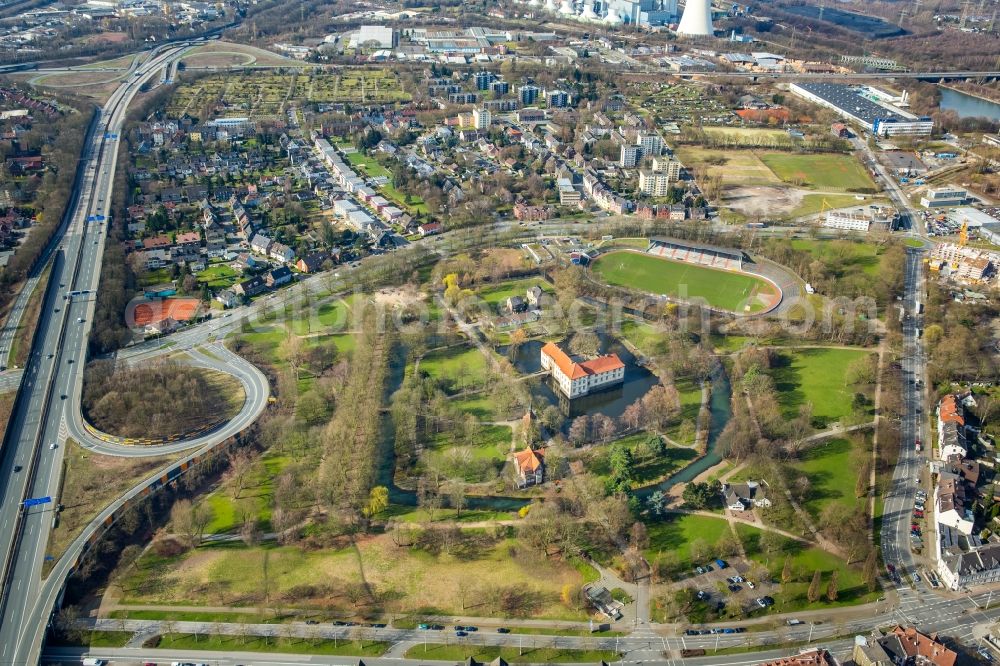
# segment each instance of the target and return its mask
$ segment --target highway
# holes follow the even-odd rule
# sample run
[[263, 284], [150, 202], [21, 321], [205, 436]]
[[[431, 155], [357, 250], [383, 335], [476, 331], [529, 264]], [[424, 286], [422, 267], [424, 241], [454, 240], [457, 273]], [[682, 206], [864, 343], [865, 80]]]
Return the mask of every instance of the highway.
[[[86, 361], [88, 333], [93, 314], [105, 239], [104, 224], [93, 216], [108, 216], [118, 152], [117, 139], [129, 102], [148, 78], [184, 48], [167, 47], [114, 92], [103, 109], [96, 132], [91, 136], [76, 208], [55, 255], [39, 321], [39, 325], [0, 460], [0, 550], [3, 588], [0, 604], [0, 664], [36, 664], [49, 610], [34, 620], [28, 620], [41, 592], [41, 570], [54, 508], [49, 504], [22, 510], [23, 499], [56, 495], [61, 467], [64, 418], [69, 405], [78, 411], [83, 367]], [[91, 292], [78, 297], [66, 298], [70, 290]]]

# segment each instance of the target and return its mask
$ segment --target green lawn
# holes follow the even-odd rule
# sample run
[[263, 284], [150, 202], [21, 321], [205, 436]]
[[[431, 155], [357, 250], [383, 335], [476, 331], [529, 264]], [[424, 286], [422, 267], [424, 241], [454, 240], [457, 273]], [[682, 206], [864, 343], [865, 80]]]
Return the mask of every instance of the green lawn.
[[361, 152], [347, 154], [346, 158], [349, 164], [357, 167], [370, 177], [377, 177], [382, 176], [387, 177], [391, 177], [390, 172], [383, 167], [374, 159]]
[[[694, 449], [674, 447], [669, 447], [663, 455], [641, 458], [637, 456], [633, 471], [633, 488], [640, 488], [656, 482], [685, 466], [698, 455]], [[611, 474], [610, 460], [611, 444], [594, 450], [585, 463], [588, 471], [602, 478], [609, 478]], [[646, 433], [637, 433], [618, 440], [614, 444], [628, 447], [635, 453], [637, 447], [647, 441], [651, 436]]]
[[654, 356], [663, 352], [663, 344], [666, 340], [665, 333], [652, 324], [642, 321], [638, 321], [631, 319], [627, 319], [621, 322], [621, 335], [646, 356]]
[[867, 198], [863, 201], [857, 199], [855, 195], [845, 194], [832, 194], [828, 195], [818, 194], [806, 194], [800, 204], [788, 214], [789, 219], [813, 215], [821, 212], [824, 208], [824, 200], [827, 210], [832, 209], [845, 208], [853, 206], [870, 205], [871, 199]]
[[204, 270], [197, 274], [197, 281], [201, 284], [207, 284], [208, 287], [222, 289], [230, 287], [239, 280], [239, 274], [232, 268], [228, 265], [223, 263], [220, 263], [211, 265]]
[[[695, 436], [697, 425], [697, 420], [701, 404], [702, 390], [700, 384], [689, 377], [675, 379], [675, 386], [679, 393], [681, 409], [678, 422], [667, 429], [668, 436], [680, 444], [691, 445], [695, 443]], [[694, 426], [686, 437], [682, 437], [681, 423], [688, 421]]]
[[776, 364], [768, 373], [773, 377], [782, 411], [790, 418], [796, 417], [800, 406], [806, 403], [812, 403], [814, 427], [823, 428], [830, 423], [844, 418], [852, 414], [852, 403], [854, 391], [846, 383], [846, 370], [851, 363], [871, 352], [861, 349], [840, 349], [804, 348], [800, 349], [783, 349], [778, 353]]
[[801, 154], [777, 152], [761, 153], [759, 158], [784, 182], [810, 187], [815, 189], [848, 191], [854, 189], [874, 188], [874, 184], [862, 166], [853, 156], [836, 154]]
[[489, 365], [487, 359], [477, 347], [471, 346], [456, 346], [426, 354], [419, 362], [419, 371], [424, 374], [442, 383], [446, 391], [454, 393], [466, 388], [483, 386], [487, 380]]
[[369, 641], [360, 642], [344, 640], [338, 641], [321, 639], [245, 636], [196, 636], [192, 634], [167, 634], [162, 636], [157, 649], [264, 652], [345, 656], [380, 656], [389, 648], [389, 643]]
[[683, 566], [692, 567], [702, 563], [693, 561], [690, 550], [691, 543], [697, 539], [703, 540], [713, 546], [729, 528], [727, 522], [722, 518], [713, 518], [695, 515], [672, 514], [659, 521], [648, 523], [649, 547], [643, 552], [648, 562], [654, 560], [659, 552], [674, 551]]
[[[522, 663], [591, 663], [605, 661], [610, 663], [618, 659], [617, 654], [609, 650], [578, 650], [544, 647], [552, 639], [540, 638], [524, 642], [529, 644], [521, 648], [454, 644], [426, 643], [409, 648], [403, 656], [408, 659], [419, 659], [459, 662], [471, 657], [483, 663], [488, 663], [499, 657], [511, 662]], [[530, 643], [536, 643], [539, 647], [530, 647]]]
[[803, 504], [814, 519], [819, 517], [825, 507], [832, 503], [838, 503], [853, 509], [864, 501], [856, 498], [854, 492], [858, 470], [852, 463], [852, 443], [847, 439], [834, 438], [806, 450], [800, 460], [794, 463], [794, 467], [807, 476], [810, 482], [809, 498]]
[[498, 307], [511, 296], [519, 296], [524, 300], [527, 289], [533, 286], [539, 286], [543, 291], [551, 293], [552, 289], [550, 285], [540, 278], [529, 278], [509, 281], [479, 290], [478, 296], [491, 305]]
[[874, 244], [845, 239], [831, 240], [793, 239], [791, 243], [793, 249], [806, 252], [826, 264], [841, 268], [839, 274], [850, 272], [860, 271], [872, 276], [877, 275], [880, 263], [878, 248]]
[[[806, 546], [802, 543], [787, 539], [783, 540], [781, 550], [767, 554], [757, 547], [761, 532], [755, 528], [737, 523], [737, 531], [749, 557], [766, 567], [773, 580], [780, 581], [785, 559], [789, 558], [793, 576], [793, 581], [780, 585], [773, 593], [776, 603], [770, 610], [771, 614], [785, 613], [808, 609], [817, 609], [868, 603], [873, 602], [882, 592], [869, 593], [864, 584], [860, 566], [848, 566], [844, 560], [818, 548]], [[833, 570], [839, 571], [838, 600], [830, 603], [824, 597], [815, 604], [810, 604], [806, 595], [813, 573], [818, 570], [823, 573], [821, 589], [824, 593]]]
[[[712, 306], [735, 312], [744, 312], [748, 303], [750, 312], [762, 311], [777, 293], [775, 287], [762, 279], [747, 274], [724, 271], [668, 260], [643, 253], [622, 251], [608, 253], [597, 258], [592, 264], [591, 270], [596, 277], [610, 284], [655, 294], [660, 294], [685, 300], [702, 298]], [[769, 298], [766, 303], [757, 298], [758, 294]]]
[[456, 398], [451, 401], [452, 405], [466, 413], [470, 414], [483, 421], [495, 420], [497, 415], [493, 401], [489, 397], [488, 392], [485, 391], [479, 394]]

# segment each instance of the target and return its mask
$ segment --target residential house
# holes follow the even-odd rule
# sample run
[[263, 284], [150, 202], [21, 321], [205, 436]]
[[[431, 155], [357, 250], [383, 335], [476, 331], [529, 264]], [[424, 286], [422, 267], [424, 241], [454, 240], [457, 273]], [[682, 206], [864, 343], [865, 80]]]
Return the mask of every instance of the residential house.
[[526, 301], [519, 296], [513, 295], [508, 298], [504, 303], [504, 307], [508, 313], [516, 313], [525, 311], [528, 307]]
[[855, 641], [852, 657], [856, 666], [892, 666], [904, 664], [916, 666], [955, 666], [958, 655], [939, 641], [936, 634], [925, 635], [913, 627], [897, 626], [883, 635], [879, 632], [864, 640]]
[[170, 262], [170, 254], [168, 250], [162, 249], [145, 250], [141, 255], [143, 264], [146, 270], [155, 270], [167, 266]]
[[770, 661], [762, 662], [760, 666], [839, 666], [839, 662], [826, 650], [822, 648], [806, 648], [796, 655], [783, 657]]
[[522, 451], [512, 454], [515, 474], [514, 484], [516, 488], [523, 488], [544, 483], [544, 452], [528, 447]]
[[168, 249], [172, 244], [169, 237], [161, 234], [157, 236], [145, 239], [142, 242], [142, 246], [144, 250], [163, 249]]
[[965, 481], [959, 478], [940, 478], [935, 490], [935, 500], [937, 519], [938, 524], [946, 525], [966, 535], [972, 534], [974, 529], [974, 518], [973, 507], [975, 488], [969, 488]]
[[261, 233], [256, 233], [250, 241], [250, 246], [251, 250], [265, 256], [269, 254], [270, 248], [273, 242], [270, 238]]
[[237, 307], [241, 302], [241, 297], [235, 292], [229, 289], [225, 289], [219, 291], [215, 296], [215, 300], [222, 304], [224, 308], [230, 308]]
[[526, 301], [530, 307], [537, 308], [541, 305], [541, 301], [545, 292], [540, 287], [536, 285], [528, 288], [526, 291]]
[[290, 269], [286, 266], [280, 266], [269, 271], [264, 277], [264, 281], [267, 287], [273, 289], [288, 283], [291, 282], [293, 276]]
[[438, 222], [431, 222], [422, 224], [417, 227], [419, 234], [423, 237], [440, 233], [442, 229], [442, 225]]
[[284, 244], [279, 242], [273, 242], [268, 251], [268, 256], [277, 261], [285, 263], [293, 263], [296, 257], [295, 253], [291, 248]]
[[255, 276], [238, 283], [231, 288], [238, 295], [249, 298], [260, 294], [267, 290], [267, 286], [263, 278], [259, 276]]
[[722, 490], [724, 504], [730, 511], [745, 511], [754, 507], [769, 508], [772, 502], [767, 498], [765, 484], [754, 481], [748, 481], [743, 483], [731, 484], [724, 484]]
[[949, 394], [942, 397], [937, 408], [939, 455], [942, 460], [946, 460], [951, 456], [956, 455], [963, 458], [967, 455], [966, 435], [965, 430], [966, 423], [964, 406], [960, 397], [954, 394]]
[[308, 274], [318, 272], [322, 270], [324, 265], [328, 261], [332, 263], [335, 261], [334, 255], [329, 252], [323, 251], [315, 251], [299, 258], [295, 265], [300, 272]]

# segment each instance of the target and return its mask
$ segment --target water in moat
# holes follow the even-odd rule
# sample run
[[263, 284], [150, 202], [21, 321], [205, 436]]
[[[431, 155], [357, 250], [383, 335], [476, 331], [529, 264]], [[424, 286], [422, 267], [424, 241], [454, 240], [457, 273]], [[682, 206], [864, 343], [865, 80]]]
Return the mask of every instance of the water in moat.
[[[575, 400], [570, 404], [553, 389], [547, 377], [530, 378], [532, 396], [535, 403], [556, 405], [571, 417], [585, 413], [592, 414], [600, 413], [613, 417], [619, 417], [627, 406], [643, 395], [660, 380], [647, 369], [637, 365], [635, 357], [616, 338], [600, 333], [602, 353], [617, 353], [626, 365], [625, 380], [621, 386]], [[718, 438], [730, 417], [730, 399], [731, 389], [728, 378], [720, 363], [712, 376], [712, 391], [709, 405], [710, 419], [706, 454], [658, 484], [634, 491], [640, 497], [645, 497], [657, 490], [665, 491], [675, 484], [690, 481], [723, 459], [717, 446]], [[396, 486], [393, 479], [395, 466], [394, 429], [389, 413], [384, 413], [382, 419], [379, 452], [381, 463], [377, 472], [377, 484], [389, 487], [391, 503], [409, 506], [417, 505], [416, 492]], [[544, 343], [537, 341], [523, 343], [510, 360], [516, 369], [523, 374], [533, 374], [541, 371], [540, 350]], [[467, 508], [501, 511], [515, 511], [531, 501], [515, 497], [480, 497], [468, 496]], [[405, 372], [405, 349], [399, 347], [391, 360], [386, 395], [390, 396], [401, 386]], [[505, 355], [506, 349], [501, 347], [498, 352]]]

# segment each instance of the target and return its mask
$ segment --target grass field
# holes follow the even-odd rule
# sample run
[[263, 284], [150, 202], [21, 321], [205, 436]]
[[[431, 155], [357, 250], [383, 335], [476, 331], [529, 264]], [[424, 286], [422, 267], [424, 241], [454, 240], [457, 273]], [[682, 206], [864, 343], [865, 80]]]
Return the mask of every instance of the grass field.
[[791, 146], [793, 142], [790, 136], [785, 130], [768, 128], [746, 127], [705, 126], [700, 129], [708, 135], [725, 139], [743, 145], [752, 145], [755, 141], [771, 147], [776, 147], [780, 144]]
[[853, 156], [836, 154], [800, 154], [773, 152], [759, 154], [761, 161], [783, 182], [819, 189], [848, 191], [854, 189], [874, 188], [874, 184], [860, 163]]
[[869, 197], [864, 201], [860, 201], [852, 194], [806, 194], [800, 203], [787, 216], [794, 218], [814, 215], [821, 212], [824, 208], [824, 200], [826, 203], [826, 209], [846, 208], [856, 205], [868, 205], [874, 200]]
[[[637, 459], [633, 469], [633, 488], [640, 488], [657, 482], [686, 465], [696, 457], [696, 451], [688, 448], [668, 447], [663, 455]], [[611, 474], [610, 458], [611, 446], [604, 446], [593, 451], [585, 463], [588, 471], [602, 478], [609, 478]], [[625, 446], [634, 452], [639, 445], [649, 439], [649, 434], [640, 432], [617, 440], [615, 444]]]
[[807, 450], [794, 465], [797, 470], [806, 475], [810, 482], [809, 498], [803, 503], [814, 519], [819, 517], [825, 507], [832, 503], [840, 504], [851, 509], [864, 502], [856, 497], [854, 491], [858, 471], [852, 459], [852, 442], [846, 439], [835, 438]]
[[387, 650], [390, 644], [382, 642], [320, 639], [247, 636], [194, 635], [190, 634], [165, 634], [160, 641], [158, 649], [265, 652], [343, 656], [379, 656]]
[[[747, 525], [737, 524], [737, 532], [750, 558], [765, 566], [774, 580], [780, 580], [785, 558], [789, 558], [794, 580], [777, 588], [773, 595], [776, 605], [771, 609], [771, 613], [784, 613], [807, 609], [827, 608], [873, 602], [882, 592], [877, 591], [870, 593], [864, 585], [860, 567], [848, 566], [843, 559], [815, 547], [807, 548], [804, 544], [785, 538], [780, 552], [767, 554], [757, 546], [761, 531]], [[806, 595], [814, 570], [823, 573], [821, 590], [825, 591], [833, 570], [839, 571], [838, 600], [831, 603], [824, 598], [815, 604], [810, 604]]]
[[483, 386], [487, 380], [489, 365], [487, 359], [477, 347], [458, 346], [428, 353], [419, 361], [419, 371], [440, 382], [447, 392], [454, 393], [467, 388]]
[[713, 546], [729, 529], [728, 523], [724, 519], [695, 515], [672, 514], [667, 516], [664, 520], [647, 524], [649, 539], [649, 546], [643, 553], [648, 561], [653, 561], [660, 552], [675, 552], [682, 566], [693, 567], [698, 564], [691, 559], [690, 547], [693, 541], [702, 540]]
[[[559, 599], [564, 585], [579, 589], [584, 577], [573, 565], [554, 558], [543, 559], [511, 538], [495, 541], [483, 531], [468, 529], [440, 552], [396, 546], [390, 534], [359, 537], [353, 547], [345, 540], [342, 546], [316, 550], [268, 544], [247, 548], [241, 542], [205, 545], [178, 557], [159, 557], [150, 549], [122, 580], [123, 604], [184, 604], [198, 606], [226, 605], [253, 608], [260, 604], [265, 566], [271, 603], [290, 608], [321, 610], [340, 617], [376, 612], [428, 615], [463, 615], [462, 603], [487, 598], [487, 591], [516, 586], [523, 600], [515, 610], [485, 603], [476, 606], [476, 616], [531, 617], [579, 621], [587, 619], [586, 612], [566, 605]], [[374, 606], [365, 590], [372, 590], [379, 599]]]
[[594, 275], [607, 283], [649, 293], [687, 300], [701, 298], [714, 307], [735, 312], [761, 312], [766, 306], [757, 295], [774, 298], [778, 292], [773, 285], [759, 278], [747, 274], [724, 271], [668, 260], [637, 252], [612, 252], [599, 257], [592, 263], [591, 270]]
[[709, 180], [719, 177], [723, 186], [778, 185], [783, 181], [752, 151], [716, 150], [687, 146], [681, 146], [677, 152], [677, 156], [688, 169], [700, 165], [706, 165], [705, 176]]
[[777, 365], [769, 371], [774, 380], [779, 402], [785, 415], [793, 419], [801, 405], [811, 402], [813, 409], [813, 424], [819, 428], [825, 427], [830, 423], [851, 415], [853, 394], [852, 388], [846, 385], [845, 377], [848, 366], [871, 352], [860, 349], [805, 348], [801, 349], [784, 349], [779, 352]]
[[872, 276], [877, 275], [879, 269], [880, 259], [878, 248], [875, 244], [846, 239], [830, 240], [794, 239], [790, 242], [793, 249], [807, 252], [814, 257], [829, 265], [834, 265], [839, 268], [838, 275], [860, 271]]
[[675, 379], [675, 386], [679, 393], [681, 411], [678, 423], [668, 428], [667, 433], [670, 438], [683, 445], [691, 445], [695, 444], [694, 431], [693, 429], [689, 437], [681, 437], [681, 424], [685, 421], [689, 421], [696, 426], [701, 404], [702, 390], [700, 384], [689, 377]]
[[[617, 659], [617, 654], [609, 650], [578, 650], [548, 647], [543, 646], [552, 643], [551, 639], [540, 638], [524, 640], [528, 645], [521, 648], [473, 645], [430, 643], [423, 644], [408, 648], [404, 658], [417, 660], [421, 659], [460, 662], [470, 657], [482, 663], [488, 663], [499, 657], [513, 663], [589, 663], [612, 662]], [[535, 643], [539, 647], [529, 647]]]

